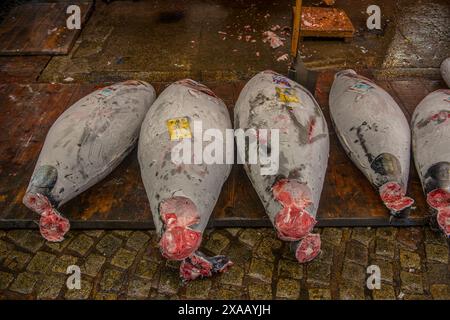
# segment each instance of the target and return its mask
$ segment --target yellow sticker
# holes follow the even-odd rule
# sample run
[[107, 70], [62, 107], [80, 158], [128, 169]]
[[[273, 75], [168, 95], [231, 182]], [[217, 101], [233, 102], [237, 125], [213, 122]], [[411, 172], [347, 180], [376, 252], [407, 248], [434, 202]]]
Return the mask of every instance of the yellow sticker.
[[276, 91], [277, 97], [280, 102], [289, 103], [293, 102], [298, 103], [300, 102], [298, 97], [295, 94], [293, 89], [291, 88], [285, 88], [275, 87]]
[[170, 140], [178, 140], [186, 138], [190, 138], [193, 136], [192, 135], [188, 117], [185, 117], [181, 118], [169, 119], [166, 123], [170, 137]]

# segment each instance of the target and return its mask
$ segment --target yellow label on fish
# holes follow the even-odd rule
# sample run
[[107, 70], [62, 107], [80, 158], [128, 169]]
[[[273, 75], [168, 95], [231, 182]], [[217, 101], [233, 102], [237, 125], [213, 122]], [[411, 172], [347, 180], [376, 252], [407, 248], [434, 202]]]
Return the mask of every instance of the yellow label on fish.
[[289, 103], [293, 102], [298, 103], [300, 102], [299, 98], [295, 95], [294, 90], [291, 88], [285, 88], [275, 87], [276, 91], [277, 97], [280, 102]]
[[167, 120], [166, 124], [169, 132], [170, 140], [178, 140], [186, 138], [191, 138], [192, 136], [189, 120], [186, 116], [182, 118], [178, 118], [172, 119]]

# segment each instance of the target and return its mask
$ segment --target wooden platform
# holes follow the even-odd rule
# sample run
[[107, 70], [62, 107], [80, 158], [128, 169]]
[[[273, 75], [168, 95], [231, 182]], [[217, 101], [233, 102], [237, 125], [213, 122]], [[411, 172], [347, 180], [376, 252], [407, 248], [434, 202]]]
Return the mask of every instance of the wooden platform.
[[[35, 221], [38, 217], [20, 203], [23, 196], [48, 129], [59, 115], [69, 106], [88, 93], [94, 90], [97, 86], [86, 84], [32, 84], [28, 85], [12, 84], [0, 85], [0, 180], [0, 228], [37, 228]], [[426, 222], [427, 207], [415, 169], [411, 165], [410, 195], [416, 199], [416, 208], [408, 219], [395, 219], [390, 221], [387, 209], [383, 205], [374, 189], [347, 157], [338, 142], [329, 118], [328, 105], [328, 95], [333, 77], [333, 73], [324, 73], [319, 76], [316, 94], [319, 103], [322, 107], [329, 123], [331, 150], [328, 169], [318, 215], [319, 226], [355, 226], [420, 225]], [[144, 229], [153, 227], [152, 217], [140, 175], [135, 149], [116, 170], [107, 178], [62, 207], [61, 211], [71, 220], [72, 228], [90, 229], [95, 228], [120, 228]], [[218, 227], [242, 227], [270, 226], [260, 202], [241, 166], [235, 165], [217, 203], [211, 225]], [[411, 81], [377, 82], [391, 93], [398, 102], [409, 119], [417, 103], [428, 93], [443, 85], [439, 82], [415, 80]], [[244, 83], [206, 83], [229, 107], [232, 115], [232, 108]], [[157, 92], [161, 92], [163, 85], [155, 85]]]
[[66, 12], [68, 5], [78, 5], [81, 10], [81, 21], [82, 27], [93, 6], [91, 1], [83, 1], [75, 0], [70, 2], [48, 3], [30, 3], [18, 6], [13, 8], [0, 27], [0, 55], [59, 55], [68, 54], [81, 30], [69, 30], [66, 26], [66, 21], [69, 16]]
[[[354, 36], [355, 30], [351, 21], [344, 10], [335, 8], [313, 7], [302, 7], [300, 33], [300, 37], [319, 37], [342, 38], [349, 40]], [[295, 8], [293, 8], [294, 13]]]

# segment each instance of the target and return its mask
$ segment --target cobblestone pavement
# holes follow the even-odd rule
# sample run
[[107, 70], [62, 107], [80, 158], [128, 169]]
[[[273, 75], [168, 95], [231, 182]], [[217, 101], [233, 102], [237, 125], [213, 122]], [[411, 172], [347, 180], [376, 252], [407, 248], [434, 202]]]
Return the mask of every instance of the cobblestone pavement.
[[[64, 242], [57, 244], [44, 242], [37, 230], [20, 230], [0, 231], [0, 298], [5, 299], [183, 299], [395, 299], [450, 299], [449, 278], [449, 247], [446, 239], [436, 235], [427, 228], [320, 228], [323, 244], [321, 257], [303, 267], [295, 261], [286, 244], [277, 239], [273, 229], [245, 229], [237, 228], [211, 230], [206, 234], [202, 250], [209, 254], [227, 254], [235, 263], [229, 272], [212, 278], [194, 281], [183, 286], [178, 277], [178, 263], [165, 261], [158, 251], [155, 231], [71, 231]], [[373, 264], [380, 267], [382, 283], [380, 290], [369, 290], [366, 286], [366, 267]], [[66, 270], [69, 265], [78, 265], [81, 270], [81, 289], [68, 290], [66, 283], [68, 276]]]

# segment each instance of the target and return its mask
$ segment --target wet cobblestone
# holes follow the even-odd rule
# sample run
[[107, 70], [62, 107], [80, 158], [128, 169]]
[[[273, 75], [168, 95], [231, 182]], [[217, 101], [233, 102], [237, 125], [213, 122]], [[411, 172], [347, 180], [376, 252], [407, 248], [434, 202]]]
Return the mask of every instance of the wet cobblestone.
[[[167, 262], [162, 258], [157, 245], [157, 238], [154, 231], [71, 231], [66, 240], [56, 246], [40, 240], [38, 231], [14, 230], [0, 233], [0, 296], [29, 299], [187, 299], [315, 299], [449, 299], [449, 247], [446, 239], [435, 235], [425, 228], [380, 228], [326, 228], [317, 230], [323, 237], [322, 253], [318, 259], [304, 265], [299, 265], [290, 251], [288, 244], [278, 240], [272, 229], [232, 229], [210, 230], [202, 247], [206, 252], [229, 255], [235, 265], [226, 273], [184, 285], [179, 278], [179, 262]], [[81, 289], [68, 289], [65, 284], [68, 277], [66, 273], [68, 265], [79, 265], [81, 270]], [[377, 265], [381, 272], [381, 289], [369, 290], [366, 286], [368, 265]], [[32, 246], [29, 239], [39, 239], [39, 245]]]

